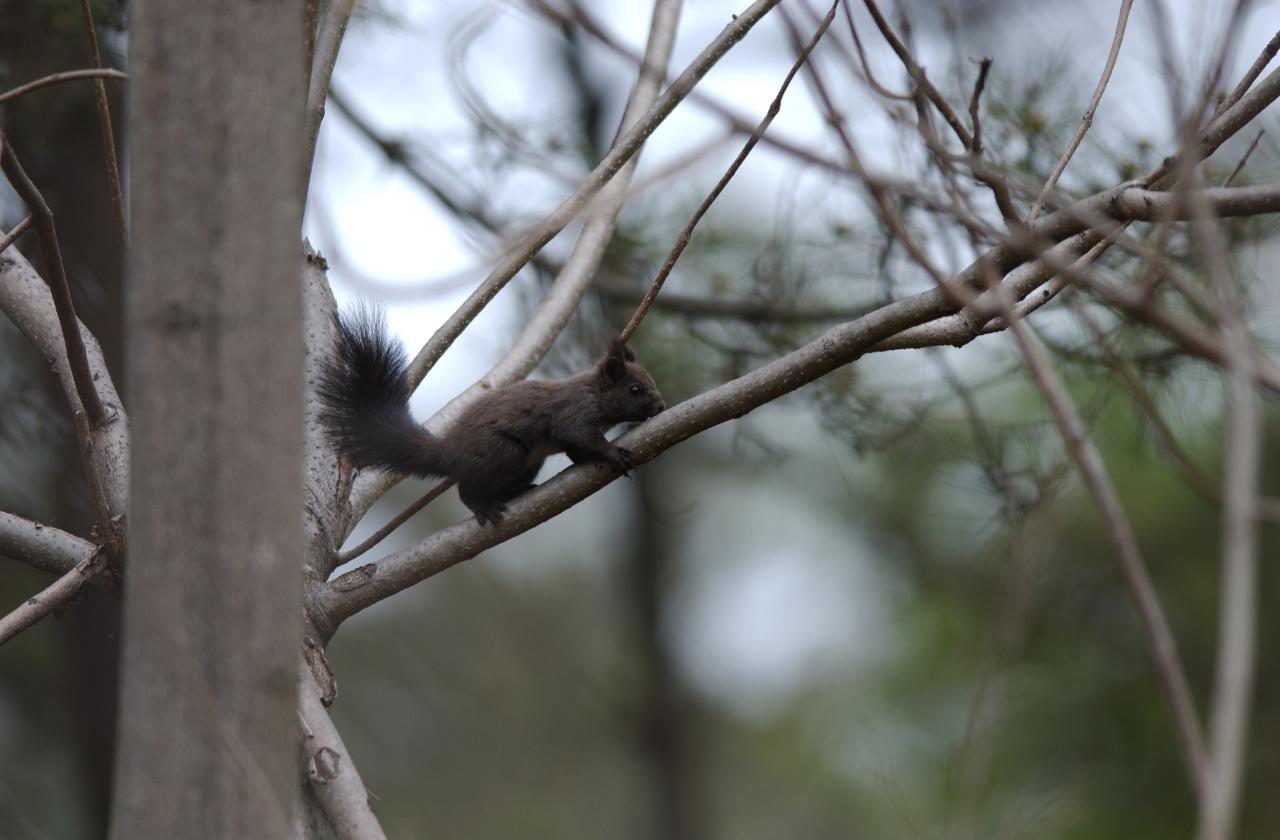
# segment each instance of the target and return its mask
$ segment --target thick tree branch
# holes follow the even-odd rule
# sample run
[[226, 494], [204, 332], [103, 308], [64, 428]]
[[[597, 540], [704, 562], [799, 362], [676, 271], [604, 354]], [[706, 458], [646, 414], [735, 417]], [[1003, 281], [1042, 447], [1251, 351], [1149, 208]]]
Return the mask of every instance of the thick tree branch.
[[[110, 412], [104, 423], [89, 428], [87, 440], [81, 440], [81, 448], [91, 492], [101, 497], [97, 504], [100, 521], [105, 507], [113, 517], [128, 513], [129, 461], [128, 421], [100, 348], [88, 329], [78, 323], [77, 333], [86, 351], [87, 371]], [[58, 378], [69, 402], [73, 405], [78, 401], [76, 383], [71, 371], [55, 305], [49, 287], [15, 248], [0, 254], [0, 309], [41, 352]]]
[[[699, 432], [742, 415], [856, 359], [877, 342], [901, 330], [938, 316], [944, 302], [936, 289], [884, 306], [856, 321], [834, 327], [813, 342], [746, 375], [712, 389], [674, 407], [618, 440], [631, 451], [639, 464]], [[513, 501], [501, 525], [479, 527], [473, 518], [444, 529], [424, 541], [337, 579], [313, 602], [315, 624], [327, 638], [344, 619], [365, 607], [533, 527], [562, 512], [618, 477], [604, 465], [575, 466]]]
[[98, 548], [95, 544], [55, 527], [41, 524], [6, 512], [0, 512], [0, 556], [5, 556], [39, 569], [61, 575], [66, 573], [88, 558]]

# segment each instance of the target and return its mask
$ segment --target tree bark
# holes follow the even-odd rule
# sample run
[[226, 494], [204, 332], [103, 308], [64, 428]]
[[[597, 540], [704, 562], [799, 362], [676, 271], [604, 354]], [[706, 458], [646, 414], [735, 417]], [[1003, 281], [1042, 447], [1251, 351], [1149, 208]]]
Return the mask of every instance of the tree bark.
[[298, 793], [297, 659], [301, 641], [302, 382], [300, 200], [303, 85], [301, 3], [236, 0], [215, 4], [153, 2], [132, 4], [129, 127], [132, 176], [132, 251], [126, 306], [128, 404], [134, 421], [130, 540], [126, 574], [121, 726], [111, 830], [114, 837], [288, 837], [293, 829]]

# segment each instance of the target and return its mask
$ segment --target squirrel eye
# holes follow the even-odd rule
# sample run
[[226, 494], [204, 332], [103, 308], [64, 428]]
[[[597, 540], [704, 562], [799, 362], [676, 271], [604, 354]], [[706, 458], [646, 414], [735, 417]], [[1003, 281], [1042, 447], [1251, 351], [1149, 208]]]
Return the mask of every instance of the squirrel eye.
[[638, 396], [642, 390], [641, 386], [637, 383], [632, 383], [629, 389], [629, 393], [633, 396]]

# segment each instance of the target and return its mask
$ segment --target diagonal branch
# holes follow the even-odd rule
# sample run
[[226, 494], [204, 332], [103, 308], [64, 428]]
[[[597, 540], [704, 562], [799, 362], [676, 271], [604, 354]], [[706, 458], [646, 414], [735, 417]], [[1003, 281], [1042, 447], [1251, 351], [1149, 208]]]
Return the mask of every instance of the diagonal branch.
[[385, 834], [370, 806], [367, 792], [347, 749], [322, 702], [319, 690], [306, 664], [300, 671], [299, 694], [299, 716], [303, 731], [303, 770], [311, 786], [339, 840], [385, 840]]
[[[314, 46], [314, 52], [309, 70], [304, 137], [303, 177], [305, 185], [309, 183], [317, 144], [332, 75], [344, 35], [356, 0], [330, 0], [322, 26]], [[308, 44], [311, 37], [308, 32]]]
[[66, 606], [77, 596], [84, 585], [109, 569], [108, 552], [94, 545], [92, 552], [69, 571], [37, 595], [30, 597], [11, 613], [0, 618], [0, 645], [2, 645], [46, 616]]
[[0, 238], [0, 252], [2, 252], [13, 244], [24, 233], [32, 226], [33, 221], [33, 217], [29, 212], [11, 231]]

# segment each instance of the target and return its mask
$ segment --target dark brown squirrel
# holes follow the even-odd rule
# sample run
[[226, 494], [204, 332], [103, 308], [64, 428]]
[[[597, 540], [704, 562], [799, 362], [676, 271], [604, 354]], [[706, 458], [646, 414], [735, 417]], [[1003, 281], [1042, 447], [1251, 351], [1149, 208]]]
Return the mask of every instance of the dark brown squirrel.
[[508, 501], [532, 488], [534, 479], [548, 455], [564, 451], [574, 462], [603, 461], [625, 474], [633, 467], [632, 452], [605, 439], [605, 432], [622, 423], [645, 420], [666, 409], [654, 381], [620, 337], [612, 338], [606, 353], [592, 369], [568, 379], [553, 381], [525, 380], [497, 388], [468, 407], [445, 436], [435, 436], [414, 421], [407, 405], [412, 390], [407, 377], [407, 358], [403, 345], [389, 337], [381, 311], [359, 306], [345, 316], [335, 315], [338, 331], [336, 352], [322, 364], [317, 391], [321, 405], [320, 419], [334, 445], [358, 467], [376, 467], [413, 475], [447, 477], [457, 482], [460, 498], [482, 525], [500, 523]]

